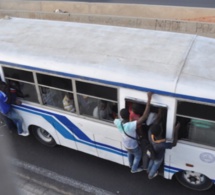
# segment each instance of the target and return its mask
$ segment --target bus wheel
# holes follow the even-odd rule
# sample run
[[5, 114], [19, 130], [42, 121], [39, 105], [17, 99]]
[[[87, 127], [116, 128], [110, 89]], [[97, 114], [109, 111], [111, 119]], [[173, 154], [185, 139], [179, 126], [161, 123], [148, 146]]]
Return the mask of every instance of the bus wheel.
[[44, 129], [40, 127], [36, 126], [35, 126], [32, 128], [32, 132], [34, 136], [35, 136], [38, 141], [45, 145], [50, 147], [54, 147], [56, 144], [56, 143], [53, 137]]
[[213, 186], [213, 182], [208, 178], [204, 175], [203, 174], [192, 171], [182, 171], [175, 174], [176, 178], [179, 182], [180, 183], [184, 186], [193, 190], [202, 191], [207, 190]]

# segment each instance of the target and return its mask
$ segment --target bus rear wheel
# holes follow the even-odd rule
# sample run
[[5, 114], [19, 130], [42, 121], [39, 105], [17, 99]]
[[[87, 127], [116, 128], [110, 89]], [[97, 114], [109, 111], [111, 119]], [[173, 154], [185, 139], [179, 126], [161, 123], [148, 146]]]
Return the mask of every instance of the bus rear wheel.
[[203, 174], [192, 171], [181, 171], [176, 174], [176, 178], [179, 182], [180, 183], [184, 186], [193, 190], [202, 191], [208, 190], [209, 189], [213, 186], [213, 182], [208, 178], [204, 175]]
[[36, 139], [43, 144], [50, 147], [54, 147], [56, 144], [55, 140], [54, 139], [46, 130], [42, 128], [37, 126], [33, 126], [32, 128], [32, 132]]

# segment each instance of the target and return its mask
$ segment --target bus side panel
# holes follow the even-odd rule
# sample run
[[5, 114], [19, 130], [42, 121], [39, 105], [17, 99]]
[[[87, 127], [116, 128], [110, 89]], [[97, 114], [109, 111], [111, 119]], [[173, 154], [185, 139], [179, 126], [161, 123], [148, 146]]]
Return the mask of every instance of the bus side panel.
[[[97, 156], [98, 156], [97, 151], [95, 149], [95, 145], [93, 144], [88, 143], [82, 140], [79, 140], [75, 135], [74, 138], [68, 138], [64, 137], [61, 133], [57, 132], [57, 134], [61, 143], [63, 143], [60, 145], [70, 148], [75, 149], [79, 151], [85, 152], [92, 155]], [[86, 135], [89, 139], [93, 140], [93, 134], [89, 133], [86, 134]], [[72, 145], [74, 145], [75, 143], [75, 148], [72, 147]]]
[[[65, 126], [59, 117], [59, 114], [58, 114], [54, 112], [48, 112], [44, 110], [35, 108], [34, 106], [15, 106], [17, 111], [23, 118], [25, 122], [25, 126], [28, 128], [33, 125], [36, 126], [40, 127], [46, 130], [53, 137], [57, 144], [61, 145], [65, 144], [70, 146], [68, 148], [77, 149], [76, 145], [73, 138], [72, 132], [67, 128]], [[62, 140], [60, 136], [60, 135], [69, 138], [68, 140], [66, 139]], [[69, 140], [69, 143], [66, 142]]]
[[21, 110], [20, 109], [16, 109], [17, 113], [20, 114], [21, 117], [25, 119], [24, 121], [23, 128], [26, 128], [23, 130], [29, 131], [29, 126], [31, 126], [32, 125], [41, 127], [47, 130], [48, 133], [52, 135], [52, 136], [55, 140], [57, 144], [60, 144], [60, 142], [57, 136], [55, 128], [49, 123], [45, 120], [43, 116], [39, 115], [41, 114], [36, 115], [30, 112]]
[[[98, 156], [105, 159], [116, 162], [120, 164], [123, 164], [123, 160], [122, 156], [125, 155], [126, 152], [122, 150], [121, 145], [121, 138], [120, 134], [115, 127], [111, 124], [107, 125], [107, 124], [98, 123], [98, 121], [94, 121], [93, 119], [87, 119], [81, 118], [74, 116], [66, 115], [68, 116], [65, 116], [68, 121], [64, 123], [69, 130], [73, 132], [74, 139], [77, 147], [77, 150], [96, 156]], [[65, 140], [65, 139], [66, 138], [59, 134], [59, 138], [63, 146], [70, 147], [70, 142]]]
[[[96, 145], [99, 157], [105, 159], [121, 164], [123, 164], [123, 156], [127, 155], [126, 154], [126, 152], [122, 150], [121, 146], [121, 142], [118, 140], [114, 140], [113, 138], [107, 137], [96, 135], [95, 136], [95, 140], [97, 143]], [[103, 145], [104, 147], [105, 145], [109, 145], [113, 147], [115, 147], [113, 148], [111, 148], [103, 149]], [[118, 150], [114, 149], [114, 148], [118, 148]], [[102, 143], [102, 145], [100, 144], [98, 143]]]
[[169, 173], [168, 178], [170, 179], [173, 174], [176, 173], [181, 170], [187, 170], [197, 172], [202, 174], [213, 180], [215, 180], [215, 174], [214, 170], [215, 164], [215, 151], [212, 149], [201, 147], [200, 145], [192, 143], [192, 144], [186, 141], [179, 141], [176, 147], [175, 147], [170, 150], [166, 150], [166, 156], [165, 160], [171, 159], [170, 160], [170, 162], [165, 162], [166, 165], [170, 165], [165, 167], [165, 171]]
[[57, 113], [54, 111], [48, 111], [31, 106], [23, 104], [22, 106], [15, 106], [19, 114], [25, 119], [26, 125], [28, 127], [32, 125], [38, 126], [44, 129], [49, 133], [50, 133], [55, 140], [57, 144], [73, 149], [74, 149], [96, 156], [119, 163], [120, 164], [125, 164], [123, 159], [126, 155], [126, 150], [122, 149], [121, 138], [120, 134], [115, 127], [111, 124], [107, 125], [108, 124], [97, 123], [99, 122], [92, 119], [87, 119], [69, 115], [61, 113], [61, 114]]
[[[58, 118], [59, 120], [58, 122], [62, 124], [64, 131], [60, 130], [58, 129], [60, 128], [56, 128], [57, 131], [56, 131], [60, 141], [61, 145], [70, 148], [76, 149], [83, 152], [96, 156], [98, 156], [96, 149], [95, 144], [93, 133], [88, 129], [90, 128], [85, 128], [84, 122], [86, 125], [86, 119], [84, 120], [77, 117], [72, 116], [68, 115], [58, 114]], [[90, 126], [88, 121], [86, 126]]]

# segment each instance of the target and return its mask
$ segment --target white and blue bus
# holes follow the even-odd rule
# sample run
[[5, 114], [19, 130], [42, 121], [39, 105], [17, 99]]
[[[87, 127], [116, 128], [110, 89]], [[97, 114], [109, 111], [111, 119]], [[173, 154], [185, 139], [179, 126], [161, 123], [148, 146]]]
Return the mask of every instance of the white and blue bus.
[[[164, 135], [167, 140], [172, 140], [174, 124], [179, 120], [181, 124], [177, 146], [170, 150], [166, 149], [163, 167], [164, 178], [171, 179], [174, 175], [184, 186], [197, 190], [207, 190], [215, 184], [215, 71], [215, 39], [192, 35], [131, 28], [79, 23], [15, 18], [0, 19], [0, 76], [3, 81], [17, 85], [22, 93], [22, 105], [13, 105], [23, 118], [26, 129], [42, 143], [48, 146], [60, 145], [124, 165], [128, 167], [127, 154], [125, 148], [123, 148], [120, 134], [112, 121], [121, 108], [127, 107], [133, 103], [140, 103], [144, 106], [147, 100], [147, 91], [154, 92], [151, 104], [151, 112], [155, 112], [162, 107], [165, 113], [162, 123], [164, 128]], [[108, 108], [108, 117], [104, 118], [98, 116], [98, 108], [102, 101]], [[69, 93], [72, 109], [65, 108], [64, 100]]]

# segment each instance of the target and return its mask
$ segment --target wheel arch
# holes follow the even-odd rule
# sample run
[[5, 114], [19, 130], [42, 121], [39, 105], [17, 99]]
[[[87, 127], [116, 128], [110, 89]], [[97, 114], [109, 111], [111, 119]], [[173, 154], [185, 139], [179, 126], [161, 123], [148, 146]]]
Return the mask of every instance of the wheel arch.
[[59, 140], [55, 131], [57, 131], [50, 128], [46, 128], [39, 126], [41, 125], [32, 124], [28, 126], [28, 129], [31, 135], [32, 134], [35, 136], [34, 130], [35, 132], [37, 127], [38, 129], [38, 127], [43, 129], [49, 133], [52, 137], [56, 143], [56, 145], [60, 145], [60, 144]]

